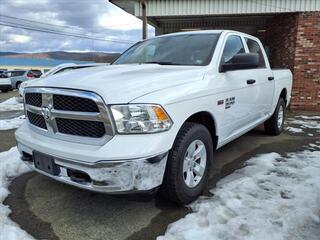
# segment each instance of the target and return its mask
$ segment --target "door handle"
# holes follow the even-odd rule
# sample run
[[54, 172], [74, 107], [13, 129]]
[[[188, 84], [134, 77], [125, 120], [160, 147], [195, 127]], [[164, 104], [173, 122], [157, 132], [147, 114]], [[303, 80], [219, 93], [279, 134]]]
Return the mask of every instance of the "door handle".
[[270, 81], [274, 80], [274, 78], [275, 77], [271, 76], [269, 77], [268, 78], [269, 82]]
[[248, 81], [247, 79], [247, 84], [253, 84], [257, 81], [253, 79], [249, 79]]

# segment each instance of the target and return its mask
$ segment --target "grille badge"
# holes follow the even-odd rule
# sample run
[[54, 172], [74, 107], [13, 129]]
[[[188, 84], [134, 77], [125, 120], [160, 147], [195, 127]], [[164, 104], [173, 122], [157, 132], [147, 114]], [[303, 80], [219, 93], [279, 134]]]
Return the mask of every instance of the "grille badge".
[[51, 108], [49, 107], [42, 107], [41, 110], [41, 112], [43, 116], [46, 120], [49, 120], [51, 117]]

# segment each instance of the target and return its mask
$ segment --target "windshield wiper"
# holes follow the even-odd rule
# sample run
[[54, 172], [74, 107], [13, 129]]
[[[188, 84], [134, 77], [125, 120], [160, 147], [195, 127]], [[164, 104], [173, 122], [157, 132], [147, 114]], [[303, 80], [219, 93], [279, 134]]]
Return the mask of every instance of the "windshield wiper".
[[145, 64], [152, 64], [167, 65], [182, 65], [180, 64], [179, 64], [171, 62], [161, 61], [148, 61], [144, 62], [141, 63]]

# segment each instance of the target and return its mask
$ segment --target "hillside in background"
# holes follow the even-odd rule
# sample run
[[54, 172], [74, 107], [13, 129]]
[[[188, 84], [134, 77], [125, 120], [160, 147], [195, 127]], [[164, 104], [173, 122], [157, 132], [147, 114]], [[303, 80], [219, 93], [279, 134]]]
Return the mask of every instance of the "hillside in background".
[[0, 52], [0, 57], [6, 57], [27, 58], [34, 58], [59, 59], [64, 60], [62, 59], [74, 60], [91, 61], [105, 63], [111, 62], [117, 58], [120, 54], [121, 53], [115, 53], [93, 52], [71, 52], [57, 51], [53, 51], [55, 52], [49, 52], [31, 53], [27, 53], [5, 52]]

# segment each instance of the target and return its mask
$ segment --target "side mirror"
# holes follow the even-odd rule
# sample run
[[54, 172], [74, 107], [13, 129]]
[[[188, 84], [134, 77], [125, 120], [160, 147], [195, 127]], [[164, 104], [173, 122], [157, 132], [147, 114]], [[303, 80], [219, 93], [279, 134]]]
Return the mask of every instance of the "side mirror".
[[222, 64], [220, 67], [220, 72], [232, 71], [233, 70], [248, 69], [257, 68], [259, 64], [259, 55], [256, 53], [243, 53], [241, 54], [237, 54], [226, 63]]

